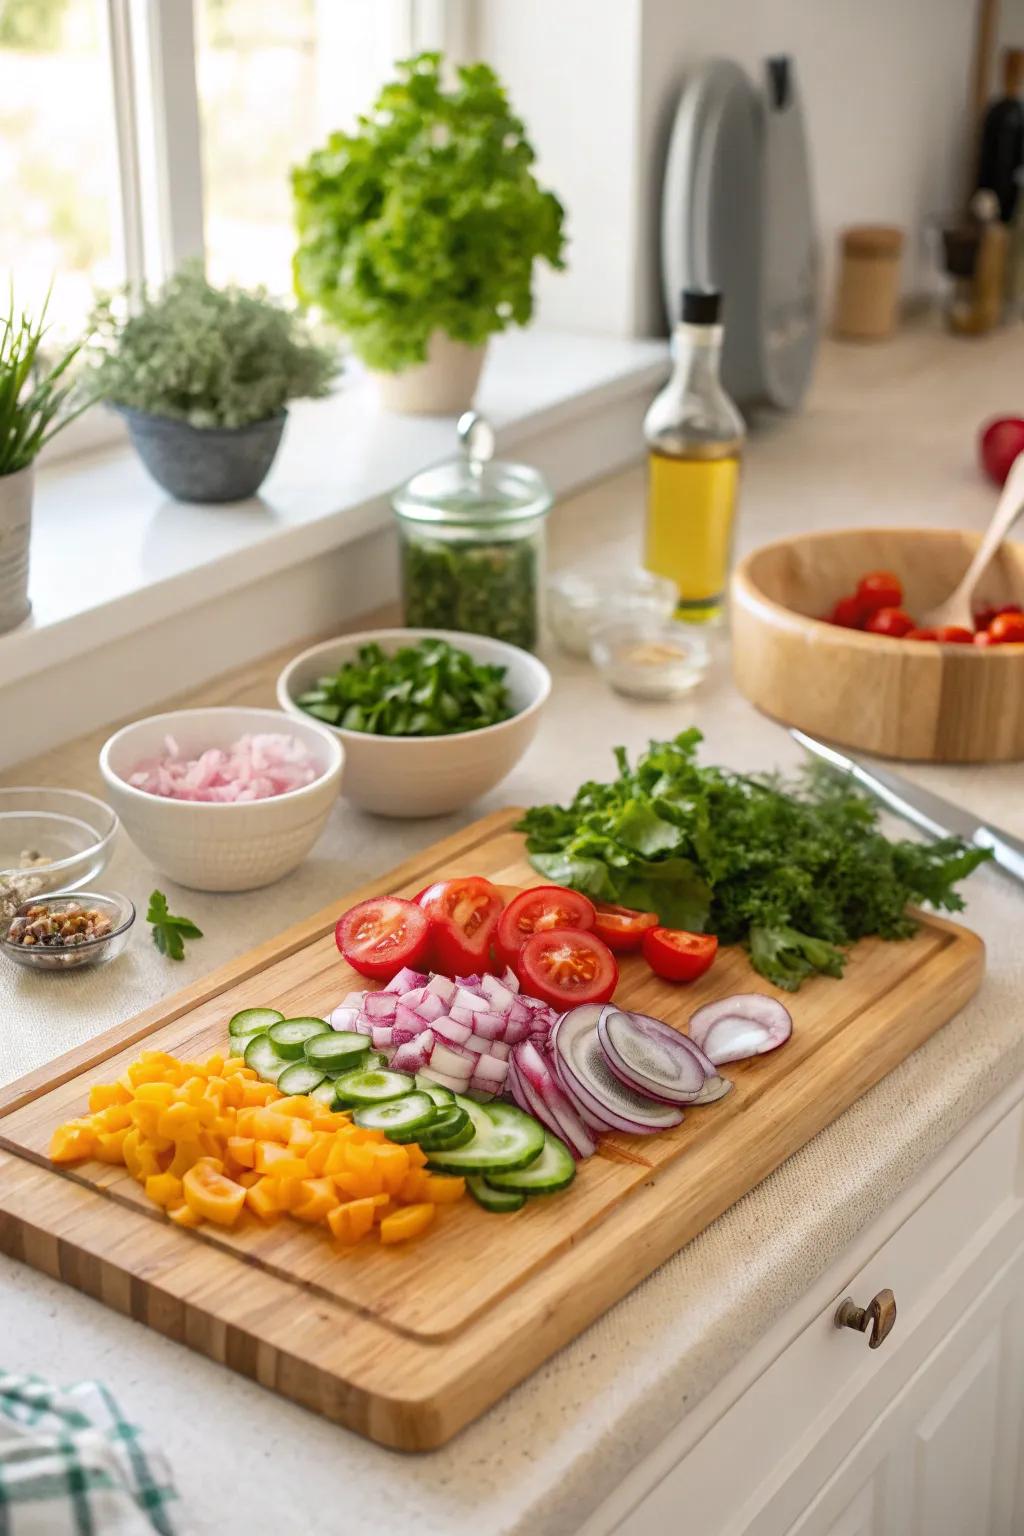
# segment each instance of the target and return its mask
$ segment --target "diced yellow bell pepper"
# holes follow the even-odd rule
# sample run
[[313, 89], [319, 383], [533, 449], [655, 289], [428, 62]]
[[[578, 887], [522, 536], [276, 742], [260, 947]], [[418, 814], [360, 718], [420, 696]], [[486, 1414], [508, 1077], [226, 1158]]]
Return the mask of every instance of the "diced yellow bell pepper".
[[315, 1102], [304, 1095], [291, 1095], [283, 1097], [273, 1105], [275, 1113], [295, 1119], [312, 1120], [316, 1107]]
[[427, 1199], [428, 1176], [425, 1170], [421, 1168], [413, 1168], [408, 1171], [397, 1192], [399, 1199], [406, 1203], [417, 1203]]
[[183, 1184], [181, 1179], [168, 1172], [149, 1176], [145, 1182], [145, 1190], [147, 1197], [155, 1203], [168, 1208], [180, 1205], [183, 1199]]
[[233, 1226], [239, 1217], [247, 1195], [244, 1188], [228, 1178], [214, 1164], [213, 1159], [201, 1159], [184, 1175], [183, 1182], [185, 1201], [197, 1215], [223, 1226]]
[[167, 1215], [178, 1225], [185, 1228], [195, 1228], [202, 1225], [203, 1217], [194, 1210], [187, 1203], [168, 1210]]
[[259, 1173], [272, 1174], [280, 1178], [302, 1178], [308, 1175], [308, 1167], [304, 1159], [296, 1155], [286, 1147], [272, 1141], [256, 1141], [254, 1148], [254, 1157], [253, 1166]]
[[93, 1155], [100, 1161], [115, 1165], [124, 1163], [123, 1150], [123, 1143], [128, 1134], [127, 1127], [111, 1132], [101, 1132], [96, 1135], [96, 1146]]
[[437, 1204], [453, 1203], [463, 1197], [465, 1190], [465, 1179], [461, 1177], [430, 1173], [425, 1175], [426, 1185], [420, 1198], [430, 1203]]
[[258, 1181], [246, 1190], [246, 1204], [261, 1220], [271, 1220], [280, 1215], [283, 1209], [279, 1196], [278, 1181], [262, 1176]]
[[178, 1101], [161, 1111], [156, 1128], [157, 1134], [171, 1140], [178, 1141], [187, 1137], [198, 1138], [199, 1124], [198, 1106], [186, 1101]]
[[408, 1155], [409, 1161], [411, 1167], [425, 1167], [428, 1161], [427, 1155], [417, 1143], [407, 1144], [405, 1149]]
[[314, 1145], [315, 1134], [308, 1120], [297, 1118], [293, 1120], [292, 1129], [288, 1141], [289, 1148], [299, 1155], [304, 1155], [308, 1149]]
[[344, 1245], [353, 1245], [369, 1233], [373, 1225], [375, 1201], [371, 1198], [350, 1201], [338, 1206], [327, 1214], [327, 1222], [335, 1239]]
[[374, 1160], [381, 1177], [384, 1192], [390, 1195], [397, 1195], [409, 1172], [409, 1163], [405, 1147], [401, 1145], [388, 1143], [374, 1149]]
[[90, 1111], [96, 1112], [118, 1104], [128, 1104], [131, 1100], [131, 1095], [122, 1083], [116, 1082], [109, 1084], [95, 1084], [90, 1089], [88, 1105]]
[[382, 1244], [390, 1244], [405, 1241], [422, 1233], [433, 1221], [435, 1213], [435, 1206], [429, 1202], [405, 1206], [385, 1214], [380, 1223], [380, 1240]]
[[251, 1137], [233, 1135], [227, 1137], [226, 1148], [228, 1155], [238, 1166], [250, 1169], [254, 1168], [255, 1142]]
[[251, 1135], [258, 1141], [286, 1143], [290, 1137], [293, 1121], [291, 1117], [278, 1113], [276, 1104], [273, 1109], [257, 1109], [251, 1117], [251, 1130], [247, 1130], [243, 1133]]
[[174, 1154], [168, 1165], [167, 1171], [180, 1178], [197, 1162], [205, 1155], [198, 1139], [182, 1139], [175, 1146]]
[[326, 1162], [331, 1150], [334, 1138], [327, 1132], [314, 1132], [312, 1143], [304, 1154], [310, 1174], [315, 1177], [322, 1176], [326, 1171]]
[[96, 1148], [96, 1134], [92, 1127], [80, 1121], [70, 1121], [56, 1129], [51, 1140], [49, 1155], [53, 1162], [70, 1162], [94, 1156]]
[[174, 1101], [177, 1090], [172, 1083], [162, 1081], [158, 1082], [154, 1081], [139, 1085], [136, 1091], [134, 1100], [136, 1104], [146, 1103], [167, 1107]]
[[313, 1223], [322, 1221], [338, 1203], [338, 1196], [331, 1178], [324, 1177], [315, 1179], [302, 1179], [303, 1200], [291, 1207], [291, 1214], [298, 1219], [307, 1222]]

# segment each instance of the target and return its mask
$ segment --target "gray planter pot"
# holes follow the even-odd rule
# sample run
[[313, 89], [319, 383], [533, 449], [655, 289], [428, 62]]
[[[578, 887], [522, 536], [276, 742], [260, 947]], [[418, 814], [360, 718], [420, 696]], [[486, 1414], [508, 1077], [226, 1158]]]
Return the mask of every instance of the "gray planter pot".
[[31, 607], [28, 598], [29, 555], [34, 474], [34, 464], [0, 478], [0, 634], [14, 628], [28, 616]]
[[184, 421], [142, 412], [126, 406], [115, 406], [126, 422], [135, 449], [152, 478], [173, 497], [182, 501], [208, 503], [236, 501], [253, 496], [269, 472], [281, 441], [287, 413], [239, 428], [197, 428]]

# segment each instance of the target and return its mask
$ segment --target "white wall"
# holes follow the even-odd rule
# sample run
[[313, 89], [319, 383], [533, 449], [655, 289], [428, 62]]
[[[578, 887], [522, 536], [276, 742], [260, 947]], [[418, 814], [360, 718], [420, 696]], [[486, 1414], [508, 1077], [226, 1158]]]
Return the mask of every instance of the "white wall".
[[540, 280], [540, 321], [549, 325], [626, 335], [659, 332], [663, 325], [657, 266], [657, 220], [663, 158], [680, 81], [687, 64], [714, 55], [732, 56], [756, 74], [766, 54], [788, 51], [795, 59], [803, 94], [829, 295], [837, 230], [852, 221], [896, 222], [908, 230], [905, 290], [919, 290], [926, 278], [925, 221], [957, 203], [967, 166], [967, 83], [975, 20], [975, 0], [476, 0], [472, 48], [500, 70], [540, 152], [540, 173], [562, 197], [569, 211], [570, 275]]

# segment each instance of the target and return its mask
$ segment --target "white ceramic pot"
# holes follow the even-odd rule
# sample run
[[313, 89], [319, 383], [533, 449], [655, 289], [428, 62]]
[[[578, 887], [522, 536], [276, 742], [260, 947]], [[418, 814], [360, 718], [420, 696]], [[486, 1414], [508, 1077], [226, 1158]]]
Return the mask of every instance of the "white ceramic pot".
[[359, 647], [373, 640], [389, 654], [424, 637], [441, 638], [469, 653], [479, 663], [504, 666], [513, 715], [510, 719], [478, 730], [443, 736], [419, 737], [378, 736], [324, 725], [345, 747], [344, 797], [364, 810], [387, 817], [410, 818], [437, 816], [460, 810], [494, 788], [510, 773], [532, 742], [551, 688], [550, 672], [535, 656], [510, 644], [474, 634], [418, 629], [394, 629], [362, 632], [320, 644], [297, 656], [278, 678], [277, 695], [280, 706], [297, 721], [312, 718], [295, 701], [321, 677], [337, 672], [344, 662], [355, 659]]
[[29, 614], [31, 605], [28, 598], [29, 556], [34, 475], [34, 463], [20, 470], [0, 477], [0, 633], [8, 631], [22, 622]]
[[381, 404], [387, 410], [399, 413], [448, 415], [460, 413], [472, 405], [487, 351], [487, 343], [475, 347], [453, 340], [443, 332], [434, 331], [429, 342], [427, 361], [398, 373], [374, 372]]
[[[344, 758], [343, 748], [334, 734], [308, 717], [293, 722], [274, 710], [243, 707], [218, 707], [177, 711], [140, 720], [116, 732], [101, 749], [99, 764], [109, 799], [120, 816], [127, 833], [158, 870], [185, 887], [206, 891], [238, 892], [263, 887], [291, 872], [302, 862], [322, 832], [338, 796]], [[132, 786], [126, 779], [138, 762], [161, 753], [166, 736], [172, 735], [185, 755], [194, 757], [207, 747], [225, 747], [246, 733], [278, 732], [298, 737], [321, 770], [319, 778], [306, 786], [272, 798], [238, 803], [191, 802], [161, 797]]]

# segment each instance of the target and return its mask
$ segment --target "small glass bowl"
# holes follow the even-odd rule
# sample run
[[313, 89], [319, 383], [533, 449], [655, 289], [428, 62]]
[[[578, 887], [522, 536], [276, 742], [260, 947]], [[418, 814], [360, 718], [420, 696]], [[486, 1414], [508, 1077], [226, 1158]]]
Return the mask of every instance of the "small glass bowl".
[[585, 659], [590, 653], [590, 642], [596, 630], [607, 623], [627, 619], [662, 621], [671, 619], [679, 597], [675, 584], [668, 579], [638, 568], [620, 579], [595, 580], [574, 572], [567, 572], [552, 579], [547, 590], [549, 623], [559, 645], [570, 655]]
[[119, 826], [118, 816], [103, 801], [82, 792], [39, 787], [0, 788], [0, 933], [4, 931], [21, 903], [52, 891], [69, 892], [96, 879], [108, 865]]
[[[20, 905], [17, 911], [3, 925], [2, 949], [5, 955], [16, 963], [30, 969], [53, 971], [65, 971], [104, 964], [118, 956], [127, 945], [131, 928], [136, 918], [136, 908], [128, 898], [118, 893], [106, 894], [76, 891], [56, 895], [36, 896]], [[28, 946], [8, 940], [7, 935], [14, 920], [34, 906], [42, 904], [62, 912], [72, 906], [96, 907], [111, 919], [112, 928], [108, 934], [75, 945], [43, 946]]]
[[631, 698], [666, 701], [681, 697], [697, 686], [710, 666], [710, 653], [705, 638], [687, 625], [650, 619], [631, 619], [608, 623], [597, 630], [591, 639], [590, 656], [607, 683], [616, 691]]

